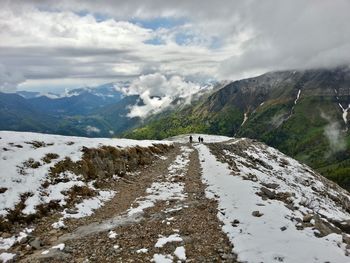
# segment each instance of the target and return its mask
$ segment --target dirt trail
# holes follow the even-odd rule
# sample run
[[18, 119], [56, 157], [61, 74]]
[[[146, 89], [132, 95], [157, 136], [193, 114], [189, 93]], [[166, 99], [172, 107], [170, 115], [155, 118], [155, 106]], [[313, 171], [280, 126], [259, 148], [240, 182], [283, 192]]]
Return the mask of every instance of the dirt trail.
[[[231, 254], [232, 248], [227, 237], [221, 230], [221, 224], [217, 217], [217, 202], [205, 197], [205, 187], [201, 181], [201, 172], [198, 154], [196, 150], [188, 145], [176, 145], [174, 150], [169, 153], [166, 160], [159, 160], [152, 165], [142, 169], [138, 174], [110, 186], [119, 193], [103, 207], [98, 210], [90, 217], [66, 222], [68, 227], [64, 230], [46, 230], [57, 217], [49, 219], [37, 228], [35, 235], [39, 237], [44, 241], [45, 245], [42, 249], [20, 258], [20, 262], [149, 262], [158, 258], [174, 262], [235, 262], [235, 255]], [[161, 193], [153, 193], [149, 190], [155, 186], [166, 189], [168, 197], [163, 198]], [[65, 246], [62, 251], [51, 247], [64, 242]], [[137, 209], [145, 205], [144, 209], [134, 213], [130, 207]], [[49, 249], [48, 253], [43, 256], [42, 252]]]

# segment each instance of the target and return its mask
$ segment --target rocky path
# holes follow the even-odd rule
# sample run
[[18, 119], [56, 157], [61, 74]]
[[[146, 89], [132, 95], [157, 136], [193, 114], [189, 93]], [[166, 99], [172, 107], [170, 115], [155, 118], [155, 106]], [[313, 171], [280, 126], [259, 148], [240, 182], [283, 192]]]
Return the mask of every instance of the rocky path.
[[37, 227], [34, 234], [44, 244], [33, 253], [29, 252], [18, 261], [23, 262], [167, 262], [235, 262], [236, 257], [232, 252], [232, 247], [227, 237], [221, 230], [221, 224], [217, 217], [218, 210], [216, 201], [205, 196], [205, 185], [202, 184], [200, 162], [197, 150], [188, 145], [178, 144], [168, 155], [166, 159], [159, 160], [152, 165], [144, 168], [136, 173], [111, 185], [111, 189], [117, 191], [116, 196], [103, 207], [96, 211], [92, 216], [66, 222], [67, 228], [62, 230], [52, 229], [51, 224], [58, 218], [54, 216]]

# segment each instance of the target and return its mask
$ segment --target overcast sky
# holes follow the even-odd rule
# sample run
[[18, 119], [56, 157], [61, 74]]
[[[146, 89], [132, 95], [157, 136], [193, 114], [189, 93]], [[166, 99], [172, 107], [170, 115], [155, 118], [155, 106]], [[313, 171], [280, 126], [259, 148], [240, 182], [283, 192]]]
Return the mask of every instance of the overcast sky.
[[175, 78], [184, 87], [183, 83], [211, 80], [236, 79], [274, 70], [330, 67], [350, 63], [350, 1], [346, 0], [246, 0], [242, 1], [232, 0], [179, 0], [173, 1], [161, 0], [123, 1], [113, 0], [85, 1], [63, 0], [58, 1], [44, 0], [0, 0], [0, 90], [29, 89], [45, 88], [91, 86], [108, 82], [128, 79], [140, 82], [148, 75], [153, 76], [164, 83], [170, 82]]

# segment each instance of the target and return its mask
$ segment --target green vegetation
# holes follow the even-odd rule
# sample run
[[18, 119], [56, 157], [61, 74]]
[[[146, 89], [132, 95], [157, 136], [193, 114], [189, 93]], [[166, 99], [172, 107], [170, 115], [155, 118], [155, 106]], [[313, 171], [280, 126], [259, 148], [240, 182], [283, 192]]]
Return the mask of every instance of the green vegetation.
[[[226, 106], [218, 112], [209, 112], [202, 104], [167, 114], [156, 120], [151, 121], [146, 125], [133, 130], [125, 134], [126, 137], [138, 139], [162, 139], [184, 133], [204, 133], [253, 138], [264, 142], [269, 145], [298, 160], [307, 164], [346, 189], [350, 190], [350, 155], [349, 151], [350, 145], [350, 137], [344, 131], [344, 126], [338, 106], [331, 97], [314, 96], [302, 97], [294, 107], [294, 100], [288, 99], [268, 101], [251, 113], [246, 123], [241, 128], [244, 112], [232, 106]], [[347, 140], [347, 146], [335, 148], [325, 134], [325, 129], [333, 123], [338, 123], [339, 133], [339, 140]]]
[[123, 135], [126, 137], [136, 139], [162, 139], [186, 133], [201, 133], [216, 134], [231, 135], [235, 133], [238, 129], [243, 120], [243, 115], [239, 110], [232, 108], [223, 110], [217, 113], [213, 113], [206, 115], [202, 113], [200, 114], [193, 110], [186, 108], [185, 110], [174, 112], [164, 117], [150, 122], [146, 125], [135, 129]]

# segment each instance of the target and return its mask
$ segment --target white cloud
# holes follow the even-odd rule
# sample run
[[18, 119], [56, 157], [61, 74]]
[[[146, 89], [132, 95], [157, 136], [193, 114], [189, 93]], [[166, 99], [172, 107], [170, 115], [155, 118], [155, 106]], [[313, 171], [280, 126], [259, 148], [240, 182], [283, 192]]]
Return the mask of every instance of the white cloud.
[[88, 134], [95, 133], [100, 133], [101, 130], [99, 128], [92, 126], [88, 125], [87, 127], [86, 125], [86, 130]]
[[23, 76], [20, 72], [16, 71], [11, 71], [4, 66], [5, 65], [0, 64], [0, 92], [15, 92], [17, 88], [17, 86], [25, 80]]
[[[163, 0], [136, 1], [106, 0], [96, 1], [62, 0], [54, 3], [50, 0], [3, 0], [0, 12], [0, 63], [5, 65], [11, 72], [16, 71], [22, 72], [28, 83], [55, 81], [77, 80], [84, 84], [92, 80], [100, 79], [107, 82], [120, 79], [134, 79], [143, 74], [151, 74], [157, 72], [167, 76], [174, 75], [200, 79], [213, 78], [221, 79], [245, 77], [254, 74], [272, 70], [335, 66], [350, 63], [350, 28], [348, 24], [348, 10], [350, 10], [350, 1], [344, 0], [325, 1], [303, 0], [285, 1], [263, 0], [222, 0], [219, 5], [216, 1], [194, 0], [163, 1]], [[183, 22], [164, 25], [151, 19], [176, 19]], [[154, 25], [147, 28], [143, 24], [147, 19]]]
[[193, 94], [195, 94], [202, 88], [197, 84], [192, 82], [186, 81], [180, 76], [172, 76], [168, 78], [160, 73], [154, 73], [156, 74], [142, 75], [131, 83], [130, 87], [121, 90], [128, 95], [139, 95], [144, 105], [134, 105], [130, 110], [128, 117], [145, 117], [152, 113], [156, 113], [161, 111], [170, 106], [173, 101], [178, 98], [184, 99], [186, 104], [190, 102]]

